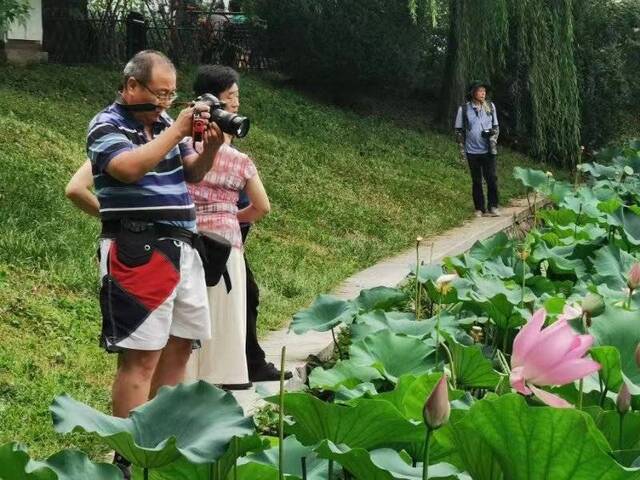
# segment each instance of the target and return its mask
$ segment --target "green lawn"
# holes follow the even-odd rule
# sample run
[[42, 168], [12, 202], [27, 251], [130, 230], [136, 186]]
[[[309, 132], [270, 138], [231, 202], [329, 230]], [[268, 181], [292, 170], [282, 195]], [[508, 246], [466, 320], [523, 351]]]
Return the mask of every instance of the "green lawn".
[[[252, 118], [252, 131], [237, 146], [254, 156], [272, 201], [272, 212], [251, 234], [247, 252], [261, 288], [260, 332], [286, 325], [293, 313], [310, 302], [315, 295], [329, 291], [347, 276], [412, 245], [417, 235], [432, 236], [458, 224], [471, 214], [470, 183], [466, 168], [457, 162], [457, 148], [450, 137], [429, 131], [427, 118], [414, 117], [419, 108], [398, 102], [393, 112], [370, 115], [342, 110], [260, 76], [246, 76], [242, 82], [242, 112]], [[108, 407], [110, 382], [116, 360], [96, 347], [99, 325], [95, 253], [98, 222], [76, 211], [63, 197], [63, 189], [72, 172], [84, 161], [84, 137], [88, 120], [114, 97], [119, 75], [99, 68], [44, 66], [23, 69], [1, 65], [0, 70], [0, 318], [0, 443], [12, 440], [24, 442], [39, 457], [73, 444], [93, 454], [102, 453], [93, 441], [80, 435], [62, 438], [53, 433], [47, 407], [55, 395], [65, 392], [105, 411]], [[515, 165], [532, 165], [527, 158], [504, 150], [498, 159], [503, 202], [523, 192], [510, 175]], [[403, 109], [412, 114], [409, 129], [401, 129]], [[189, 78], [182, 74], [182, 86], [189, 88]]]

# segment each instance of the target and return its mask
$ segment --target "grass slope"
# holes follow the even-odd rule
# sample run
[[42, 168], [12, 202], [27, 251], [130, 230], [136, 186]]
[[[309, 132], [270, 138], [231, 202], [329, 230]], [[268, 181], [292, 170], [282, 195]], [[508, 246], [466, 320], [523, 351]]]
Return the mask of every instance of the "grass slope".
[[[80, 435], [61, 438], [53, 433], [47, 408], [55, 395], [65, 392], [96, 407], [108, 411], [109, 387], [116, 360], [96, 347], [99, 325], [95, 253], [98, 224], [74, 209], [63, 197], [63, 188], [71, 174], [84, 161], [84, 137], [88, 120], [114, 97], [118, 76], [112, 72], [88, 67], [39, 66], [23, 69], [0, 65], [0, 339], [0, 444], [12, 440], [25, 442], [34, 454], [41, 456], [73, 444], [95, 455], [104, 451], [92, 440]], [[274, 207], [270, 216], [252, 231], [247, 252], [261, 288], [261, 332], [284, 325], [295, 311], [309, 303], [316, 294], [326, 292], [349, 275], [413, 244], [416, 235], [429, 236], [457, 225], [471, 213], [470, 182], [466, 168], [457, 162], [457, 148], [450, 137], [433, 133], [414, 118], [409, 129], [401, 129], [397, 120], [404, 106], [388, 115], [367, 116], [329, 106], [260, 76], [246, 76], [242, 82], [242, 112], [253, 119], [251, 134], [237, 145], [255, 158]], [[504, 151], [499, 158], [500, 182], [503, 200], [523, 192], [510, 177], [514, 166], [531, 164], [525, 157]], [[180, 83], [188, 88], [190, 79], [181, 74]]]

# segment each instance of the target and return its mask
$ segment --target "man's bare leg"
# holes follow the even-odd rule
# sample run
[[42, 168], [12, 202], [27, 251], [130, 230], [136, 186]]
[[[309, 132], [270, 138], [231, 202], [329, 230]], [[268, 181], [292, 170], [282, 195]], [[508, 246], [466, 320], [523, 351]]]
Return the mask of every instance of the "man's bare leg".
[[181, 383], [184, 379], [186, 367], [192, 350], [192, 340], [170, 336], [169, 340], [163, 351], [152, 379], [149, 398], [153, 398], [156, 394], [159, 388], [166, 385], [172, 386]]
[[120, 354], [117, 371], [112, 390], [112, 407], [113, 415], [119, 417], [126, 418], [131, 410], [147, 402], [149, 398], [152, 379], [160, 358], [162, 351], [150, 351], [126, 350]]

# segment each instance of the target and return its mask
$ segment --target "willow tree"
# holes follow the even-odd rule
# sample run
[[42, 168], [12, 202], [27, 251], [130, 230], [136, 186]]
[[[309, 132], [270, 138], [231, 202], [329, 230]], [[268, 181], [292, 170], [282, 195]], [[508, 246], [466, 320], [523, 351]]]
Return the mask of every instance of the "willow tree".
[[565, 166], [574, 166], [578, 154], [580, 114], [576, 64], [574, 58], [572, 0], [449, 0], [449, 35], [446, 70], [444, 78], [441, 114], [444, 121], [450, 123], [456, 107], [463, 101], [466, 85], [473, 79], [487, 80], [493, 83], [498, 105], [502, 105], [503, 123], [516, 136], [525, 140], [532, 155], [541, 160], [549, 160]]

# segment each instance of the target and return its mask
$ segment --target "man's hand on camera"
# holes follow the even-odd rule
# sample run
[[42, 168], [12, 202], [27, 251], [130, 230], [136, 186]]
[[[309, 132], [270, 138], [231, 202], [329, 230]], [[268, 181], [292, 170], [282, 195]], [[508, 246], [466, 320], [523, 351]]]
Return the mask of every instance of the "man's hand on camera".
[[203, 104], [197, 104], [191, 107], [188, 107], [182, 110], [174, 122], [173, 127], [177, 129], [181, 137], [192, 136], [193, 120], [194, 113], [198, 112], [200, 114], [200, 118], [207, 122], [210, 117], [208, 106]]
[[203, 135], [204, 145], [203, 155], [215, 155], [220, 146], [224, 143], [224, 134], [216, 123], [214, 122], [208, 124], [208, 126]]

